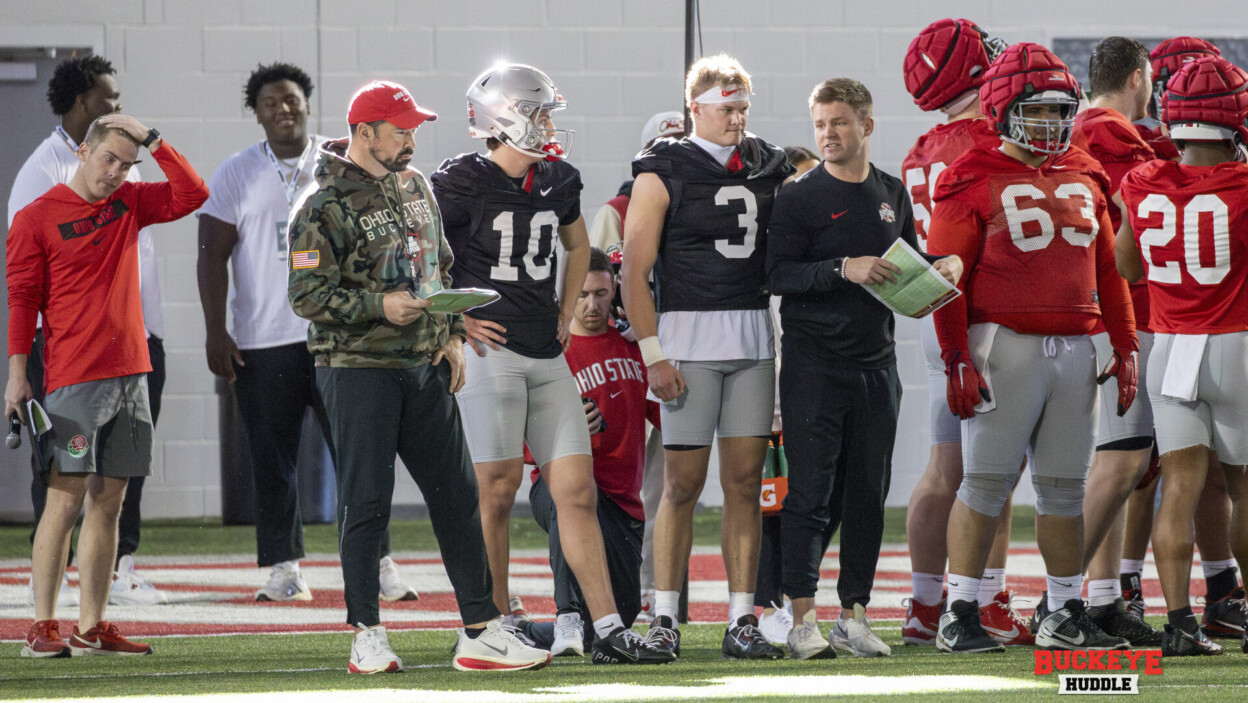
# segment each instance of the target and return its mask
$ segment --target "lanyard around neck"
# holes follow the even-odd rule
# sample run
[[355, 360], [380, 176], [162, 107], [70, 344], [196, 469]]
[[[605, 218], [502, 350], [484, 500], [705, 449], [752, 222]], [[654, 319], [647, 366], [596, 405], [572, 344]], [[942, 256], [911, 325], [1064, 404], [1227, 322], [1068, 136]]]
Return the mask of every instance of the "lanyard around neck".
[[267, 141], [264, 145], [266, 154], [269, 158], [282, 184], [289, 206], [293, 206], [300, 176], [311, 154], [314, 150], [314, 139], [309, 135], [308, 142], [298, 160], [291, 175], [287, 178], [284, 174], [278, 159]]

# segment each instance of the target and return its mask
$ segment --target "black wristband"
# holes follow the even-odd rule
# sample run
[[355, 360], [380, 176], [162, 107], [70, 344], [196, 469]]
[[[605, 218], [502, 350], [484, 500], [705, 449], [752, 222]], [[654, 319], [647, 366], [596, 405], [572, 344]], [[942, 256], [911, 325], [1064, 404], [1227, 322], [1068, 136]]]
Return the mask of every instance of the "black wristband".
[[154, 128], [150, 128], [146, 137], [141, 144], [144, 148], [148, 148], [155, 141], [161, 137], [160, 132]]

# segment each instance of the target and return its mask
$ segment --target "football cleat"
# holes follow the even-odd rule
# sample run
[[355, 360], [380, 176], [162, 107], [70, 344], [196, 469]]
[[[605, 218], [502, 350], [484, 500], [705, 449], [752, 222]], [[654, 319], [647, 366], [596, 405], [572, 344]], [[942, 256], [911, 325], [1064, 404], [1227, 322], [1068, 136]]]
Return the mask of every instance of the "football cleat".
[[1245, 633], [1245, 610], [1248, 606], [1243, 589], [1236, 589], [1228, 595], [1212, 603], [1207, 604], [1201, 617], [1201, 628], [1207, 637], [1218, 638], [1242, 638]]
[[946, 604], [944, 600], [934, 605], [924, 605], [913, 598], [903, 599], [903, 605], [907, 605], [907, 612], [902, 629], [902, 637], [904, 644], [918, 646], [934, 645], [936, 640], [938, 625], [941, 614]]
[[678, 657], [674, 651], [651, 641], [649, 637], [643, 638], [629, 628], [619, 627], [605, 638], [599, 638], [592, 647], [592, 663], [597, 664], [664, 664], [676, 661]]
[[1104, 606], [1092, 606], [1087, 609], [1088, 616], [1105, 634], [1127, 639], [1133, 647], [1155, 647], [1161, 645], [1163, 633], [1150, 625], [1141, 618], [1137, 618], [1131, 610], [1129, 602], [1123, 598], [1118, 598], [1114, 603]]
[[979, 607], [979, 612], [981, 627], [995, 640], [1006, 646], [1034, 646], [1035, 639], [1029, 628], [1029, 623], [1012, 606], [1012, 594], [1008, 590], [998, 593], [990, 604]]
[[1163, 657], [1198, 656], [1221, 655], [1224, 651], [1221, 645], [1211, 640], [1198, 628], [1192, 634], [1166, 623], [1161, 648]]
[[865, 613], [865, 608], [859, 604], [855, 604], [851, 618], [844, 618], [845, 613], [838, 619], [829, 637], [831, 643], [834, 648], [852, 653], [854, 656], [862, 658], [891, 656], [891, 648], [880, 639], [870, 627], [872, 621]]
[[353, 638], [348, 670], [351, 674], [395, 673], [402, 670], [402, 662], [389, 645], [387, 633], [384, 625], [368, 628], [361, 624], [357, 627], [363, 628]]
[[784, 659], [784, 651], [769, 643], [757, 627], [757, 619], [753, 614], [740, 617], [735, 624], [726, 628], [721, 647], [723, 659], [768, 660]]
[[93, 655], [148, 655], [154, 651], [150, 645], [131, 641], [121, 635], [116, 626], [106, 621], [100, 621], [92, 628], [82, 634], [76, 625], [68, 642], [72, 656]]
[[54, 619], [34, 622], [29, 629], [21, 653], [21, 657], [32, 658], [65, 658], [71, 656], [71, 649], [59, 635], [59, 622]]
[[681, 651], [680, 632], [671, 618], [666, 616], [658, 616], [651, 625], [645, 637], [646, 642], [672, 652], [679, 657]]
[[1124, 638], [1109, 635], [1102, 631], [1090, 618], [1082, 600], [1078, 599], [1067, 600], [1062, 608], [1049, 614], [1043, 621], [1036, 635], [1035, 642], [1037, 647], [1049, 649], [1076, 650], [1125, 650], [1130, 648], [1130, 642]]
[[1037, 634], [1041, 623], [1051, 612], [1048, 607], [1047, 594], [1047, 590], [1042, 592], [1040, 598], [1033, 611], [1033, 613], [1029, 621], [1029, 630], [1033, 636]]
[[952, 653], [982, 653], [1005, 652], [1004, 645], [992, 638], [981, 626], [977, 603], [969, 601], [954, 601], [939, 620], [936, 645], [939, 650]]
[[468, 636], [464, 630], [460, 630], [452, 661], [454, 668], [461, 671], [500, 671], [538, 669], [545, 667], [551, 661], [551, 653], [526, 644], [517, 637], [513, 628], [503, 626], [498, 618], [490, 621], [476, 639]]

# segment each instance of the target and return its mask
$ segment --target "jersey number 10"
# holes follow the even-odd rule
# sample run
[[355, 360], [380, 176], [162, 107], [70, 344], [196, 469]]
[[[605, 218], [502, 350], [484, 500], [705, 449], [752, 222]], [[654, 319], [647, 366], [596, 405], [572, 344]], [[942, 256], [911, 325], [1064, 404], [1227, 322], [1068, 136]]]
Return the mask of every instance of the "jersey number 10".
[[490, 279], [497, 281], [519, 281], [521, 271], [525, 272], [531, 281], [542, 281], [551, 276], [551, 264], [555, 257], [553, 249], [553, 237], [559, 223], [557, 214], [550, 210], [534, 212], [528, 226], [527, 249], [516, 252], [517, 235], [513, 211], [502, 211], [492, 222], [492, 230], [499, 234], [499, 253], [495, 264], [491, 266]]

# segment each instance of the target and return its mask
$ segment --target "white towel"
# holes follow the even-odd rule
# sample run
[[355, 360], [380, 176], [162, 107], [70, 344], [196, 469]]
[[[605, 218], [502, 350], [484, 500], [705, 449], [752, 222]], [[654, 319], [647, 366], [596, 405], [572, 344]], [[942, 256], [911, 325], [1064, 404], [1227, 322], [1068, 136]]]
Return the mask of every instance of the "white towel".
[[995, 337], [1000, 325], [995, 323], [977, 323], [970, 326], [968, 330], [968, 344], [972, 359], [984, 382], [984, 386], [988, 389], [988, 398], [982, 400], [974, 409], [977, 414], [986, 413], [995, 409], [996, 401], [996, 394], [993, 389], [990, 375], [991, 371], [987, 362]]
[[1185, 401], [1194, 401], [1197, 395], [1199, 375], [1207, 340], [1208, 334], [1190, 335], [1175, 334], [1171, 342], [1161, 389], [1162, 395]]

